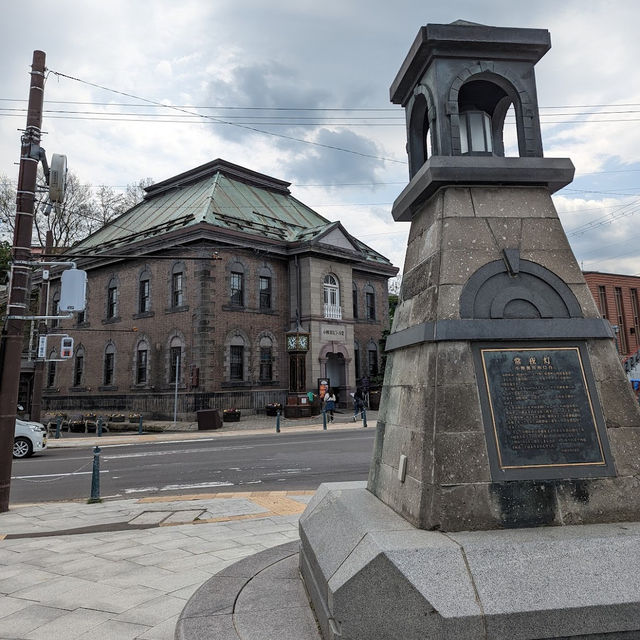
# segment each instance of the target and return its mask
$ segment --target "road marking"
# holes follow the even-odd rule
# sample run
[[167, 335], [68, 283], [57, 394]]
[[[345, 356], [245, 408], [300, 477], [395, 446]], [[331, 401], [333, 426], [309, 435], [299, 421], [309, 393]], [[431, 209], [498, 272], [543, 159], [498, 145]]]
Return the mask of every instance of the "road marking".
[[152, 451], [136, 453], [108, 455], [103, 458], [105, 460], [110, 460], [132, 458], [143, 457], [160, 456], [182, 454], [186, 454], [235, 450], [253, 449], [253, 445], [238, 445], [225, 447], [227, 446], [208, 448], [201, 448], [195, 449], [191, 448], [185, 449], [175, 449], [163, 451]]
[[[92, 474], [92, 471], [84, 471], [82, 472], [59, 473], [53, 474], [30, 475], [26, 476], [12, 476], [11, 478], [12, 480], [23, 479], [44, 478], [49, 477], [60, 477], [69, 476], [84, 475], [88, 475]], [[109, 470], [100, 470], [100, 473], [109, 473]]]
[[233, 482], [224, 481], [219, 482], [207, 482], [199, 483], [179, 484], [167, 485], [160, 487], [155, 486], [139, 488], [131, 488], [125, 489], [125, 494], [164, 491], [171, 491], [185, 489], [209, 488], [218, 487], [234, 486]]
[[300, 490], [282, 491], [253, 491], [216, 493], [202, 494], [190, 494], [175, 496], [157, 496], [141, 498], [136, 502], [141, 503], [147, 503], [181, 501], [207, 500], [212, 499], [252, 498], [266, 496], [284, 496], [313, 495], [317, 492], [314, 490]]

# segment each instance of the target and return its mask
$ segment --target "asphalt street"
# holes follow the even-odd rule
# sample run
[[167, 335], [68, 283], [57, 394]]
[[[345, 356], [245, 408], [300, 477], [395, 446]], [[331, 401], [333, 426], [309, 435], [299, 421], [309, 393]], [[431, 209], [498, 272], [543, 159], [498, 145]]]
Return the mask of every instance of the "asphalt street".
[[[106, 498], [135, 498], [150, 495], [171, 495], [212, 492], [314, 490], [323, 482], [362, 480], [367, 478], [373, 447], [374, 429], [349, 430], [291, 434], [271, 433], [231, 436], [223, 439], [207, 436], [187, 441], [179, 440], [157, 443], [108, 444], [108, 439], [101, 445], [100, 464], [101, 497]], [[93, 451], [91, 447], [50, 449], [42, 455], [14, 462], [12, 470], [11, 500], [12, 504], [87, 498], [90, 494]]]

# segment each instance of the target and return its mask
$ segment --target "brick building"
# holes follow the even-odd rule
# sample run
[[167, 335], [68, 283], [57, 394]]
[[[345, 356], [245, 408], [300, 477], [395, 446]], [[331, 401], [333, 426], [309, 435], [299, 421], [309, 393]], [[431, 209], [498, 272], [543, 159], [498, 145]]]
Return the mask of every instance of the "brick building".
[[623, 361], [631, 359], [637, 360], [640, 356], [640, 327], [640, 277], [591, 271], [582, 272], [601, 314], [613, 325], [616, 332], [618, 350]]
[[[347, 233], [339, 222], [330, 222], [293, 197], [285, 182], [218, 159], [147, 188], [144, 201], [73, 247], [66, 255], [88, 272], [87, 310], [55, 328], [74, 337], [74, 358], [58, 363], [59, 338], [49, 340], [42, 402], [44, 410], [135, 412], [158, 417], [173, 414], [176, 376], [178, 380], [178, 415], [188, 417], [201, 408], [238, 408], [261, 411], [267, 402], [285, 402], [292, 382], [299, 392], [317, 389], [318, 379], [328, 377], [345, 402], [361, 377], [376, 375], [380, 362], [379, 341], [388, 323], [387, 281], [398, 272], [387, 259]], [[51, 311], [59, 301], [59, 283], [51, 282]]]

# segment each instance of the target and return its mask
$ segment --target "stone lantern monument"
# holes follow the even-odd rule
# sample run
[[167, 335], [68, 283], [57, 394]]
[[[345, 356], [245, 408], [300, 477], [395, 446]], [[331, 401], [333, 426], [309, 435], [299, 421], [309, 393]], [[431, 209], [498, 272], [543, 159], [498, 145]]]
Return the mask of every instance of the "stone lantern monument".
[[[610, 324], [600, 317], [559, 221], [550, 195], [572, 181], [574, 169], [570, 159], [543, 157], [534, 66], [551, 47], [547, 30], [490, 27], [459, 21], [452, 24], [422, 26], [391, 88], [391, 100], [406, 110], [410, 182], [393, 204], [393, 219], [411, 222], [401, 295], [387, 347], [388, 359], [369, 483], [323, 484], [300, 520], [301, 570], [325, 639], [476, 640], [480, 638], [558, 638], [629, 639], [640, 634], [640, 526], [628, 523], [640, 520], [640, 412], [617, 356]], [[509, 109], [515, 114], [518, 157], [505, 157], [504, 125]]]

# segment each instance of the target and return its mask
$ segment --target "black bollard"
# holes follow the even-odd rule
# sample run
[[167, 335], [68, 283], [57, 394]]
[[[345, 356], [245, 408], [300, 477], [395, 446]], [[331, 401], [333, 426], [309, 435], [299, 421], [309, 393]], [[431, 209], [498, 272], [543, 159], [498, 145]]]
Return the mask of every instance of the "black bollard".
[[280, 410], [277, 410], [276, 413], [276, 433], [280, 433]]
[[91, 484], [91, 496], [88, 502], [89, 504], [98, 503], [102, 501], [100, 497], [100, 462], [99, 458], [101, 450], [97, 445], [93, 451], [94, 458], [93, 459], [93, 466]]
[[103, 418], [99, 417], [97, 419], [97, 427], [96, 425], [97, 436], [100, 437], [102, 436], [102, 419]]
[[363, 406], [362, 413], [362, 425], [365, 429], [368, 425], [367, 424], [366, 414], [366, 410]]
[[138, 430], [138, 434], [141, 435], [143, 434], [143, 419], [142, 415], [140, 415], [139, 420]]
[[323, 409], [322, 413], [323, 425], [323, 430], [325, 430], [327, 429], [327, 425], [326, 410]]
[[56, 426], [55, 439], [59, 439], [61, 436], [61, 425], [62, 419], [59, 415], [56, 420]]

